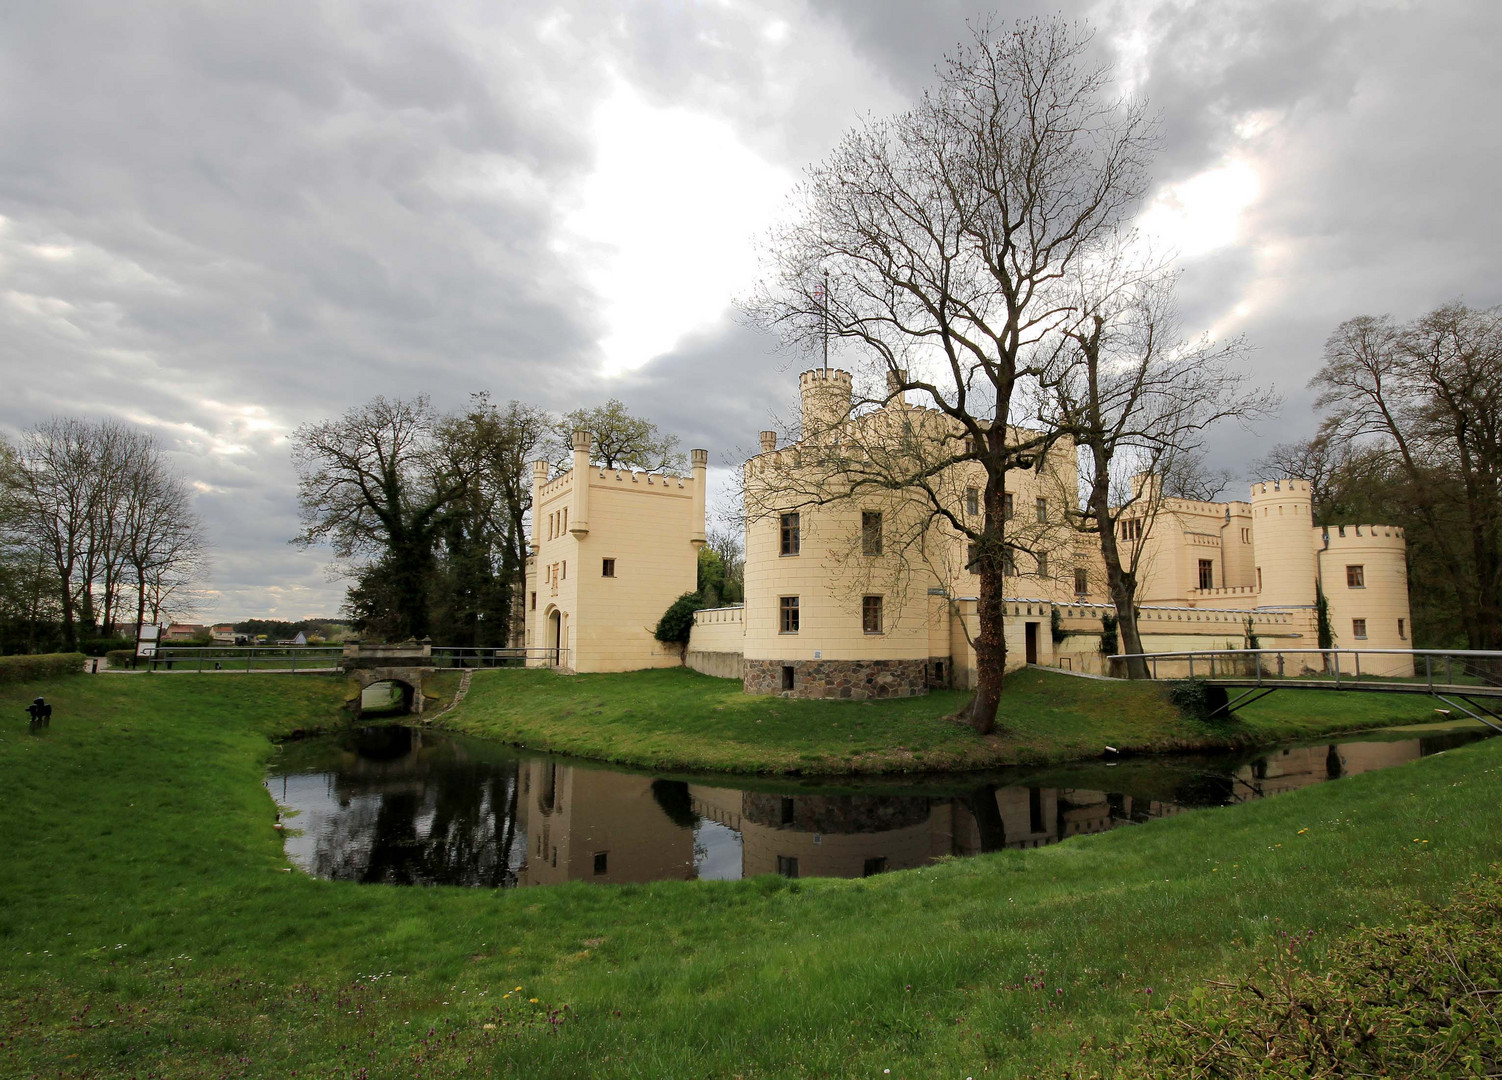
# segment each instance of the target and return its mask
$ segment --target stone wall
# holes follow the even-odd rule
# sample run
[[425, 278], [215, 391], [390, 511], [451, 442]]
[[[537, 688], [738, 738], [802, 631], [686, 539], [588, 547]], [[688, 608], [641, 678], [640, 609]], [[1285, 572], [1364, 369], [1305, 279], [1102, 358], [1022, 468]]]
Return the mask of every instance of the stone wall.
[[713, 677], [742, 679], [744, 674], [742, 652], [723, 652], [694, 650], [691, 646], [686, 654], [685, 661], [686, 665], [694, 670]]
[[[802, 698], [829, 698], [859, 700], [916, 696], [927, 692], [924, 660], [903, 659], [854, 661], [846, 660], [748, 660], [744, 661], [744, 688], [747, 693], [776, 694]], [[793, 688], [790, 693], [783, 690], [783, 667], [793, 668]]]

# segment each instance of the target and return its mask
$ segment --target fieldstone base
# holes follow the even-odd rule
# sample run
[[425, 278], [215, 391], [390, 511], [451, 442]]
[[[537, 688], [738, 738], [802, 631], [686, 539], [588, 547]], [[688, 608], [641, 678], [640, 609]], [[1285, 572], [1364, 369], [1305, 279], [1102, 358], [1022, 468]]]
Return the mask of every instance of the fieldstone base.
[[[744, 662], [744, 689], [747, 693], [780, 695], [799, 698], [826, 698], [860, 700], [916, 696], [927, 693], [925, 660], [748, 660]], [[792, 688], [787, 690], [785, 683], [785, 668], [792, 668]]]

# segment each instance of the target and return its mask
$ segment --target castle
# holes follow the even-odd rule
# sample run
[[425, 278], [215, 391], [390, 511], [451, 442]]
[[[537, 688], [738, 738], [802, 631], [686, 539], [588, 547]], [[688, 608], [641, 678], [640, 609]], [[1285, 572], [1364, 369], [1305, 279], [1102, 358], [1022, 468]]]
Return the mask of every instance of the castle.
[[[745, 462], [745, 604], [698, 612], [685, 660], [700, 671], [742, 679], [747, 692], [858, 699], [910, 696], [936, 686], [973, 687], [979, 582], [966, 538], [951, 522], [976, 519], [984, 476], [978, 463], [949, 466], [933, 477], [921, 494], [859, 483], [865, 464], [884, 455], [921, 454], [931, 440], [955, 438], [951, 422], [935, 410], [909, 405], [892, 386], [882, 406], [852, 417], [853, 383], [848, 372], [820, 368], [800, 375], [801, 436], [779, 448], [775, 432], [761, 432], [761, 452]], [[1249, 500], [1220, 503], [1164, 498], [1151, 518], [1128, 511], [1117, 525], [1122, 547], [1139, 552], [1139, 629], [1147, 652], [1241, 648], [1253, 634], [1262, 648], [1315, 649], [1319, 638], [1317, 598], [1322, 591], [1336, 647], [1408, 650], [1410, 625], [1403, 530], [1383, 525], [1313, 526], [1308, 482], [1281, 477], [1252, 484]], [[656, 642], [651, 629], [673, 599], [696, 586], [695, 552], [704, 542], [705, 451], [694, 450], [691, 478], [602, 470], [589, 463], [587, 435], [576, 435], [573, 470], [551, 481], [546, 463], [534, 465], [533, 558], [526, 624], [528, 644], [553, 651], [534, 660], [581, 672], [677, 665], [680, 651]], [[1009, 669], [1029, 663], [1103, 674], [1102, 616], [1114, 613], [1103, 592], [1104, 568], [1096, 538], [1079, 533], [1069, 518], [1079, 487], [1074, 444], [1055, 441], [1029, 468], [1009, 472], [1004, 507], [1007, 537], [1005, 624]], [[1396, 651], [1366, 669], [1372, 674], [1410, 674], [1411, 657]], [[1021, 446], [1033, 434], [1017, 428], [1007, 434]]]

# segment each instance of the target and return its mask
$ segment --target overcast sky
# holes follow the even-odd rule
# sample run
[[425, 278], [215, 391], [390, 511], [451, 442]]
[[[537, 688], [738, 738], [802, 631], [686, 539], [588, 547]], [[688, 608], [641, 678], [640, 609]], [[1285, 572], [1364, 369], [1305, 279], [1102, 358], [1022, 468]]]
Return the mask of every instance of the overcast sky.
[[[287, 434], [377, 395], [430, 394], [439, 409], [457, 408], [474, 390], [563, 410], [619, 397], [691, 446], [707, 446], [720, 477], [791, 398], [798, 364], [735, 316], [755, 270], [754, 240], [781, 208], [788, 187], [864, 113], [893, 113], [913, 98], [980, 9], [948, 1], [504, 3], [321, 2], [181, 3], [7, 3], [0, 17], [0, 424], [8, 435], [51, 413], [121, 418], [153, 429], [197, 488], [215, 559], [204, 619], [335, 615], [344, 585], [327, 579], [328, 552], [289, 547], [298, 524]], [[1338, 0], [1106, 0], [1004, 6], [1001, 17], [1059, 11], [1089, 19], [1121, 83], [1160, 110], [1164, 145], [1141, 221], [1181, 253], [1180, 301], [1188, 330], [1247, 335], [1259, 373], [1286, 396], [1282, 417], [1255, 432], [1225, 431], [1215, 461], [1239, 473], [1272, 442], [1309, 435], [1315, 423], [1305, 385], [1334, 326], [1361, 312], [1411, 318], [1455, 297], [1481, 307], [1502, 303], [1501, 5], [1492, 0], [1357, 3]]]

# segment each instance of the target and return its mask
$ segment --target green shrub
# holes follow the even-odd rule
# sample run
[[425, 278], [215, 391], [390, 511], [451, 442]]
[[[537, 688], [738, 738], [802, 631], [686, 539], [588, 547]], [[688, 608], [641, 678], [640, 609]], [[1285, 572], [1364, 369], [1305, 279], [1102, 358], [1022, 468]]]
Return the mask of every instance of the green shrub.
[[79, 650], [87, 657], [102, 657], [115, 650], [128, 649], [133, 651], [135, 644], [134, 639], [114, 637], [86, 638], [79, 642]]
[[1302, 958], [1309, 935], [1279, 935], [1273, 960], [1263, 960], [1255, 977], [1201, 987], [1153, 1016], [1140, 1036], [1113, 1050], [1118, 1065], [1108, 1076], [1165, 1080], [1210, 1077], [1237, 1080], [1256, 1078], [1413, 1077], [1482, 1077], [1502, 1074], [1502, 880], [1475, 878], [1446, 908], [1410, 907], [1405, 927], [1364, 929], [1329, 952], [1325, 971], [1314, 971]]
[[1101, 618], [1102, 628], [1099, 647], [1100, 652], [1108, 656], [1118, 653], [1119, 649], [1118, 626], [1118, 617], [1113, 613], [1103, 613]]
[[704, 606], [700, 595], [694, 591], [682, 595], [671, 604], [659, 621], [654, 635], [657, 640], [664, 643], [684, 645], [688, 643], [694, 620], [694, 613]]
[[27, 681], [82, 673], [84, 657], [81, 653], [47, 654], [0, 656], [0, 682], [10, 682]]
[[131, 668], [135, 667], [136, 655], [135, 648], [129, 649], [120, 649], [110, 650], [106, 655], [110, 668]]
[[1211, 685], [1203, 678], [1187, 678], [1170, 681], [1168, 689], [1169, 700], [1185, 717], [1205, 721], [1228, 721], [1234, 719], [1234, 714], [1224, 711], [1228, 697], [1225, 687]]

